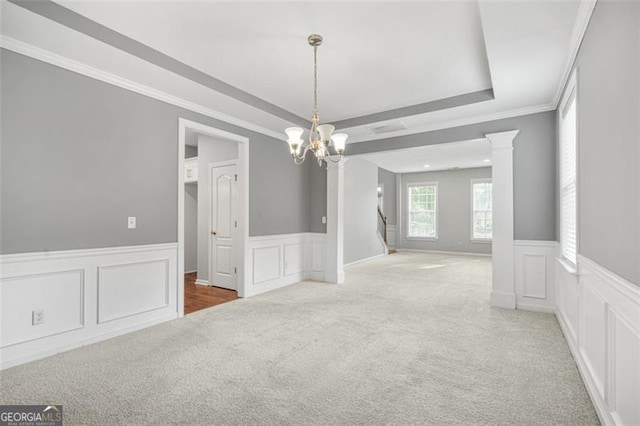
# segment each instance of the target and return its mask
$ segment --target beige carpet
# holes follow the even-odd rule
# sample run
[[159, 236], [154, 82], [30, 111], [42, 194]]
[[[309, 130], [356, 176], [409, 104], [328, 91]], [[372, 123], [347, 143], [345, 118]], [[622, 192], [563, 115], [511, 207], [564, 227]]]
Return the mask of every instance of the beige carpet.
[[599, 423], [554, 315], [497, 309], [489, 306], [490, 259], [479, 257], [399, 253], [347, 268], [347, 283], [339, 286], [305, 282], [250, 299], [239, 300], [198, 312], [179, 320], [0, 372], [1, 404], [48, 403], [63, 404], [67, 424], [139, 424], [143, 423], [262, 424], [595, 424]]

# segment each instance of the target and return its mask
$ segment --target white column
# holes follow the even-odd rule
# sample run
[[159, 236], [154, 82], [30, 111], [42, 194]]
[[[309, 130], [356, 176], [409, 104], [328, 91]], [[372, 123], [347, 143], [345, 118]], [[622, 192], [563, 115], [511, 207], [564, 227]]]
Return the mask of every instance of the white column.
[[344, 282], [344, 202], [344, 165], [347, 159], [343, 159], [337, 164], [329, 163], [327, 170], [327, 228], [326, 241], [325, 264], [325, 282], [340, 284]]
[[489, 134], [485, 135], [492, 145], [492, 171], [493, 193], [493, 229], [492, 252], [492, 290], [490, 299], [493, 306], [512, 309], [516, 308], [514, 264], [514, 219], [513, 188], [513, 141], [520, 130], [511, 131]]

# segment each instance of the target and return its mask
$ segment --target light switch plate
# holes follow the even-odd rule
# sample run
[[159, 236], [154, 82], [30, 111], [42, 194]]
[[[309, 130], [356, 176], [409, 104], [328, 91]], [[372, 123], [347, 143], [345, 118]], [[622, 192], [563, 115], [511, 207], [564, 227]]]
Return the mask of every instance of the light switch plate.
[[136, 217], [128, 217], [128, 229], [135, 229], [136, 227]]

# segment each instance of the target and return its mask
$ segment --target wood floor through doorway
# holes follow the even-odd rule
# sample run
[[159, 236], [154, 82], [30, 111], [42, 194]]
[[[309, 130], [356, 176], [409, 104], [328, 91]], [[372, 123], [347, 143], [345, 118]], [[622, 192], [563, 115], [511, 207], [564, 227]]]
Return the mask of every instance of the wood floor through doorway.
[[187, 273], [184, 277], [185, 282], [184, 285], [184, 301], [185, 299], [184, 314], [186, 315], [196, 311], [234, 300], [238, 298], [236, 291], [220, 288], [221, 287], [199, 285], [195, 283], [197, 277], [197, 273]]

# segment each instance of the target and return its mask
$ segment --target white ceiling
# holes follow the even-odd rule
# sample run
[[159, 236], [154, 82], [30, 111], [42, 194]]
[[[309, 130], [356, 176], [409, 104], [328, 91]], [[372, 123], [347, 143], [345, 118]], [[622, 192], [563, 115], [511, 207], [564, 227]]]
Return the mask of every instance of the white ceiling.
[[[60, 4], [228, 83], [309, 120], [312, 103], [312, 50], [305, 41], [308, 34], [316, 31], [326, 38], [319, 51], [320, 113], [322, 121], [350, 118], [493, 87], [496, 99], [489, 101], [347, 128], [351, 144], [509, 116], [555, 109], [559, 92], [585, 28], [593, 1], [511, 1], [403, 2], [189, 2], [145, 1], [141, 2], [77, 1]], [[223, 94], [13, 4], [2, 1], [2, 46], [68, 66], [70, 58], [82, 73], [86, 66], [94, 67], [131, 86], [152, 88], [196, 107], [270, 135], [284, 137], [282, 130], [290, 124], [287, 120]], [[403, 122], [405, 129], [379, 135], [370, 130], [388, 122]]]
[[60, 1], [64, 6], [213, 76], [305, 118], [309, 118], [312, 106], [313, 49], [307, 44], [307, 35], [317, 32], [325, 38], [319, 50], [319, 99], [322, 117], [325, 121], [335, 121], [490, 88], [491, 82], [482, 33], [479, 8], [476, 2], [347, 3], [305, 2], [254, 3], [210, 2], [148, 2]]
[[378, 153], [368, 154], [357, 156], [395, 173], [407, 173], [446, 170], [457, 168], [461, 169], [491, 166], [491, 143], [485, 139], [431, 145], [399, 150], [386, 151]]

